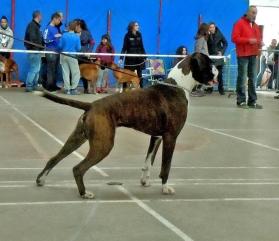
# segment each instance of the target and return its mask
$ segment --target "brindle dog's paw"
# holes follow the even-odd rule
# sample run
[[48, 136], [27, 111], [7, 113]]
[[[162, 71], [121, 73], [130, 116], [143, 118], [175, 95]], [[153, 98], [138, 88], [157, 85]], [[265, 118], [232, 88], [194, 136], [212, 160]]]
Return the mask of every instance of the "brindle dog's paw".
[[150, 187], [151, 186], [150, 182], [148, 178], [142, 178], [141, 177], [140, 182], [143, 187]]
[[162, 189], [162, 193], [165, 195], [171, 195], [175, 194], [175, 189], [169, 186], [163, 186]]
[[36, 182], [37, 186], [44, 186], [45, 184], [45, 180], [43, 179], [36, 179]]
[[94, 199], [95, 197], [95, 195], [93, 193], [86, 191], [87, 192], [83, 195], [80, 196], [84, 199]]

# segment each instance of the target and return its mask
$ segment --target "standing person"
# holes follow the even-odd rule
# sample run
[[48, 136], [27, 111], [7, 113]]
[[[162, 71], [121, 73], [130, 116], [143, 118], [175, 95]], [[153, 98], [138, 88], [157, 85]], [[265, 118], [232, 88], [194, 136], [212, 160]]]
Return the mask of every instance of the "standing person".
[[[133, 21], [131, 22], [130, 22], [127, 28], [128, 31], [125, 36], [121, 53], [124, 54], [145, 54], [145, 50], [144, 48], [142, 36], [140, 32], [139, 31], [139, 25], [137, 21]], [[137, 70], [137, 74], [140, 79], [140, 87], [143, 87], [142, 75], [142, 71], [145, 67], [145, 57], [127, 57], [129, 56], [125, 57], [124, 68], [129, 69], [133, 71]], [[125, 82], [123, 85], [124, 90], [128, 86]], [[121, 55], [119, 63], [121, 64], [123, 59], [123, 55], [122, 57]]]
[[[77, 89], [78, 84], [80, 79], [80, 72], [78, 62], [79, 61], [75, 58], [70, 56], [62, 55], [60, 57], [60, 61], [62, 69], [64, 84], [65, 93], [69, 95], [75, 95], [80, 94]], [[74, 21], [70, 22], [68, 27], [68, 31], [63, 34], [59, 43], [60, 50], [63, 52], [79, 52], [81, 48], [81, 44], [79, 35], [75, 32], [77, 29], [79, 24], [77, 21]], [[71, 77], [71, 82], [70, 79], [70, 75]]]
[[[8, 20], [6, 16], [2, 16], [1, 18], [0, 33], [0, 49], [12, 49], [14, 40], [13, 37], [13, 32], [11, 28], [10, 28], [8, 24]], [[0, 52], [0, 55], [6, 58], [10, 58], [10, 52]], [[8, 34], [6, 35], [3, 34]]]
[[209, 56], [207, 41], [209, 36], [209, 25], [205, 24], [207, 23], [202, 23], [199, 27], [199, 28], [195, 37], [195, 52], [203, 53], [204, 54], [208, 56]]
[[[96, 86], [97, 87], [96, 89], [97, 93], [107, 93], [106, 88], [105, 90], [106, 86], [103, 80], [107, 80], [108, 78], [109, 69], [106, 68], [106, 66], [110, 66], [114, 61], [114, 56], [101, 56], [101, 55], [97, 57], [99, 61], [102, 66], [99, 71], [99, 74]], [[110, 39], [110, 35], [106, 34], [102, 36], [101, 41], [96, 50], [96, 53], [115, 53], [115, 51]]]
[[[224, 55], [224, 54], [228, 46], [227, 40], [219, 29], [214, 22], [210, 22], [209, 25], [209, 36], [207, 42], [209, 55], [225, 56]], [[218, 75], [218, 90], [221, 96], [225, 94], [223, 82], [223, 72], [224, 58], [221, 59], [217, 59], [213, 60], [214, 65], [215, 65], [219, 72]]]
[[[24, 43], [24, 44], [27, 50], [42, 50], [44, 49], [43, 45], [44, 45], [43, 37], [40, 30], [40, 24], [42, 17], [41, 12], [37, 10], [35, 11], [34, 11], [32, 15], [33, 19], [32, 20], [28, 25], [26, 29], [25, 34], [24, 41], [29, 41]], [[37, 88], [40, 69], [41, 63], [41, 54], [39, 53], [29, 53], [28, 56], [27, 54], [28, 58], [29, 69], [26, 80], [26, 92], [31, 92]], [[33, 45], [29, 43], [27, 42], [32, 42], [33, 43], [37, 45]]]
[[[55, 51], [56, 53], [59, 49], [58, 44], [59, 46], [59, 41], [62, 35], [59, 32], [57, 27], [61, 22], [61, 18], [60, 14], [56, 12], [56, 13], [52, 14], [51, 19], [51, 21], [46, 28], [44, 32], [44, 39], [46, 47], [46, 50], [51, 51]], [[47, 77], [46, 82], [43, 82], [43, 87], [49, 91], [53, 91], [60, 90], [60, 86], [59, 88], [56, 83], [57, 81], [57, 67], [59, 64], [59, 55], [57, 54], [51, 53], [47, 53], [46, 55], [47, 73]]]
[[[262, 38], [259, 26], [255, 22], [257, 14], [257, 10], [256, 6], [250, 6], [245, 15], [239, 20], [235, 23], [233, 28], [232, 35], [232, 41], [236, 44], [236, 49], [238, 68], [238, 73], [236, 89], [237, 97], [237, 106], [243, 108], [247, 108], [262, 109], [263, 107], [257, 103], [256, 85], [257, 77], [256, 68], [257, 56], [261, 47], [262, 43]], [[248, 100], [246, 104], [246, 82], [248, 76]]]
[[[276, 47], [277, 45], [277, 41], [276, 39], [272, 39], [270, 46], [267, 49], [267, 65], [271, 72], [271, 76], [268, 83], [268, 89], [272, 89], [273, 85], [273, 81], [275, 77], [275, 59], [274, 59]], [[277, 56], [278, 58], [278, 53]]]
[[[88, 53], [92, 52], [95, 44], [95, 41], [90, 32], [85, 21], [82, 19], [77, 19], [78, 22], [79, 20], [81, 30], [80, 34], [81, 46], [81, 52]], [[84, 91], [85, 94], [89, 94], [88, 85], [88, 81], [82, 77], [81, 79], [83, 83]], [[80, 56], [79, 61], [78, 59], [79, 64], [85, 63], [89, 63], [88, 62], [90, 56], [86, 55], [82, 56]]]
[[[208, 56], [209, 56], [208, 48], [207, 43], [208, 38], [209, 34], [209, 27], [206, 23], [202, 23], [199, 27], [195, 37], [195, 46], [194, 51], [200, 53], [204, 54]], [[200, 97], [205, 96], [205, 93], [201, 85], [196, 85], [198, 86], [195, 86], [191, 93], [191, 96], [196, 97]], [[210, 93], [213, 91], [213, 87], [211, 88], [209, 88], [208, 93]]]

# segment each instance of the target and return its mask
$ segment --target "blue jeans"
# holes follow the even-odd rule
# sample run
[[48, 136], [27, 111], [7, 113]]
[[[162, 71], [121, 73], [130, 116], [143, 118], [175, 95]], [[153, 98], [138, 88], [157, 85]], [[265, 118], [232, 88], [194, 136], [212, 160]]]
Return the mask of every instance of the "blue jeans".
[[248, 56], [246, 57], [239, 57], [237, 58], [238, 66], [238, 74], [236, 87], [237, 99], [237, 103], [239, 104], [243, 102], [246, 102], [246, 81], [248, 76], [248, 105], [256, 103], [257, 98], [256, 89], [257, 78], [256, 67], [256, 56]]
[[35, 53], [32, 53], [28, 54], [28, 59], [29, 69], [26, 80], [26, 90], [31, 91], [35, 89], [36, 89], [38, 82], [40, 70], [41, 62], [41, 54]]
[[43, 87], [48, 90], [55, 90], [56, 86], [57, 76], [57, 72], [59, 64], [59, 54], [46, 54], [46, 61], [47, 77], [46, 82], [43, 83]]
[[105, 68], [104, 70], [100, 69], [99, 70], [98, 77], [96, 85], [97, 88], [104, 88], [106, 83], [104, 82], [104, 78], [108, 78], [107, 77], [109, 73], [109, 69]]

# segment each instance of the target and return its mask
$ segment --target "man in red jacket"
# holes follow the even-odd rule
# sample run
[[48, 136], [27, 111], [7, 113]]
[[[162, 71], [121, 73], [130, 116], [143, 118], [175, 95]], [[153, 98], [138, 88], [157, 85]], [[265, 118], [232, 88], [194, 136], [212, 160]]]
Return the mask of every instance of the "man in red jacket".
[[[259, 53], [262, 43], [262, 38], [261, 33], [259, 27], [255, 22], [257, 11], [256, 6], [250, 6], [246, 14], [239, 20], [235, 23], [233, 28], [232, 35], [232, 40], [236, 46], [237, 59], [238, 65], [238, 73], [236, 89], [237, 95], [237, 106], [243, 108], [249, 108], [262, 109], [262, 106], [256, 103], [257, 98], [256, 89], [257, 74], [256, 71], [256, 58]], [[246, 105], [246, 82], [248, 76], [248, 101]]]

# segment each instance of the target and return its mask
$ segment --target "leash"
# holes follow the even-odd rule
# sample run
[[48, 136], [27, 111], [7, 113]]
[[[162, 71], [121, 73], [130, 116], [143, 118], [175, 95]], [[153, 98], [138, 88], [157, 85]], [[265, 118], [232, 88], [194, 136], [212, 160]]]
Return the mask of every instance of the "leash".
[[[120, 70], [115, 69], [108, 66], [107, 66], [93, 62], [84, 58], [79, 57], [68, 54], [61, 52], [53, 50], [50, 53], [52, 52], [56, 54], [60, 54], [66, 56], [79, 60], [85, 63], [92, 64], [94, 64], [100, 67], [101, 68], [107, 68], [113, 71], [115, 71], [124, 74], [134, 77], [132, 74], [126, 73]], [[20, 39], [13, 36], [5, 33], [1, 31], [0, 30], [0, 34], [4, 35], [20, 42], [26, 43], [38, 48], [43, 49], [41, 50], [45, 49], [45, 47], [39, 44], [37, 44], [33, 42], [26, 40]]]
[[[154, 80], [153, 82], [160, 85], [163, 85], [171, 87], [178, 88], [183, 90], [189, 94], [193, 91], [191, 90], [181, 86], [168, 83], [157, 80]], [[213, 86], [201, 84], [201, 86], [206, 88], [207, 87], [211, 87]]]
[[128, 65], [124, 64], [126, 65], [122, 64], [125, 66], [130, 67], [134, 67], [142, 65], [148, 61], [146, 60], [144, 60], [144, 61], [138, 64]]

